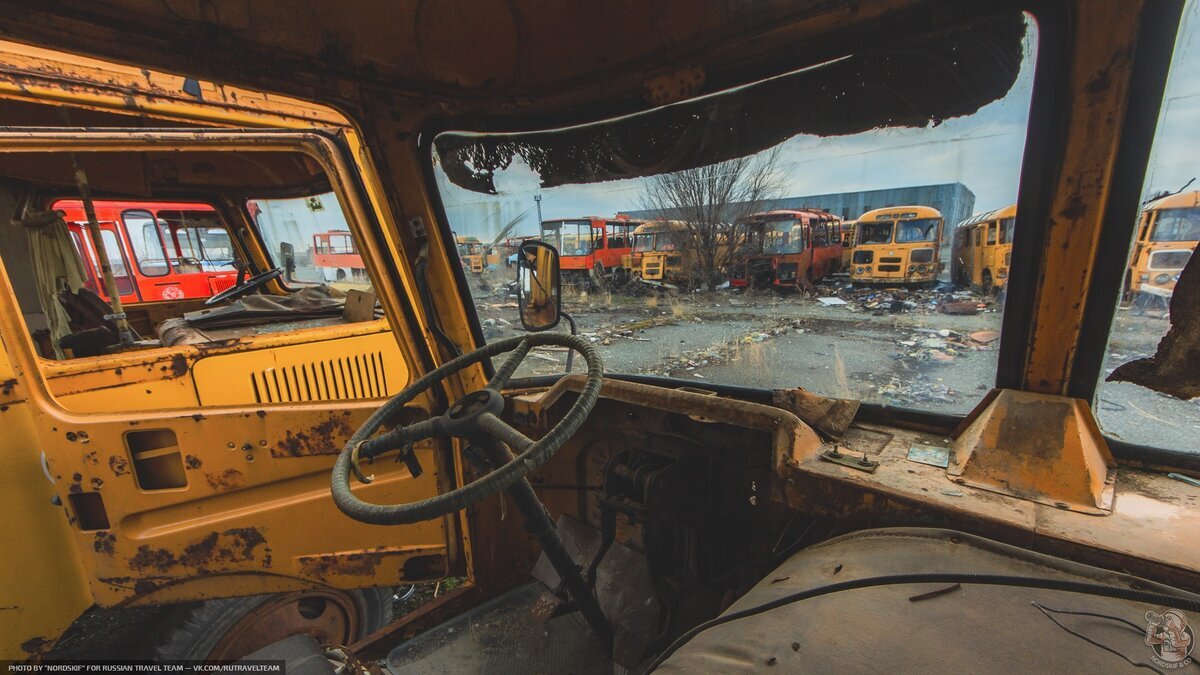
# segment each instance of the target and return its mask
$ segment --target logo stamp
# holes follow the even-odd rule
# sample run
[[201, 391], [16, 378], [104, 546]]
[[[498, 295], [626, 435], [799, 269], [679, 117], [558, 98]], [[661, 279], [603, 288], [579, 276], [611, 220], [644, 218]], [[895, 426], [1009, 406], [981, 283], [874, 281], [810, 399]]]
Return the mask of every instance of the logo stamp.
[[1150, 611], [1146, 613], [1147, 628], [1144, 643], [1151, 647], [1154, 653], [1152, 660], [1158, 666], [1169, 669], [1183, 668], [1192, 663], [1191, 655], [1195, 646], [1195, 634], [1184, 613], [1175, 609], [1167, 609], [1160, 613]]

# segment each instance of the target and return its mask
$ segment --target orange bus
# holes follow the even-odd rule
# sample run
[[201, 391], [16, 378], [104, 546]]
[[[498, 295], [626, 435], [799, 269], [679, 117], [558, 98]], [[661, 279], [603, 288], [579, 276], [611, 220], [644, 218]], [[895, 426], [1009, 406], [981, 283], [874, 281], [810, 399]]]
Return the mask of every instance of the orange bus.
[[1136, 240], [1127, 277], [1126, 292], [1127, 300], [1133, 300], [1139, 294], [1163, 297], [1170, 297], [1181, 272], [1200, 242], [1200, 190], [1166, 196], [1150, 202], [1142, 211]]
[[862, 284], [934, 284], [941, 269], [939, 249], [945, 220], [938, 210], [928, 206], [910, 205], [889, 207], [868, 211], [858, 218], [856, 225], [855, 249], [852, 256], [851, 281]]
[[335, 230], [313, 235], [313, 264], [326, 282], [343, 281], [357, 281], [368, 282], [365, 266], [350, 232], [345, 230]]
[[630, 278], [632, 270], [623, 266], [633, 252], [633, 233], [644, 221], [633, 220], [624, 215], [619, 215], [614, 218], [607, 219], [594, 216], [575, 219], [545, 220], [541, 224], [541, 240], [554, 246], [560, 251], [560, 270], [565, 283], [580, 285], [590, 285], [611, 281], [619, 285]]
[[956, 288], [973, 288], [989, 294], [1003, 288], [1008, 278], [1012, 252], [1012, 239], [1015, 225], [1016, 205], [1012, 204], [1000, 209], [976, 215], [958, 224], [954, 231], [951, 252], [951, 280]]
[[840, 269], [843, 249], [840, 218], [824, 211], [806, 210], [778, 210], [754, 214], [746, 218], [739, 227], [741, 245], [739, 255], [730, 265], [729, 280], [731, 286], [772, 287], [783, 289], [799, 289], [811, 287], [814, 282]]
[[[229, 231], [213, 207], [203, 203], [149, 202], [95, 200], [93, 205], [122, 305], [207, 298], [235, 285], [239, 276], [234, 262], [239, 259]], [[91, 241], [82, 201], [65, 199], [54, 202], [51, 208], [62, 212], [77, 253], [83, 264], [86, 287], [105, 300], [109, 300], [103, 283], [95, 248]]]

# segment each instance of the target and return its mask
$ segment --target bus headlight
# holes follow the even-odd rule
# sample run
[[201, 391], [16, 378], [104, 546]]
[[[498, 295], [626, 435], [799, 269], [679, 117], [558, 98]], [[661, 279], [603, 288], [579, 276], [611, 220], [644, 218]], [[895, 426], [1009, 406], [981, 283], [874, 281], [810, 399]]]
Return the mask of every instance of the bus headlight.
[[1006, 278], [1008, 274], [1008, 272], [1006, 268], [1000, 268], [997, 272], [997, 276], [1002, 279]]
[[865, 271], [863, 266], [858, 266], [855, 270], [856, 275], [857, 274], [861, 274]]
[[1169, 283], [1170, 279], [1170, 275], [1165, 273], [1161, 273], [1154, 277], [1154, 281], [1156, 284], [1163, 285]]
[[914, 265], [909, 265], [908, 269], [908, 273], [912, 273], [916, 271], [917, 267]]
[[922, 274], [926, 273], [928, 269], [927, 265], [922, 264], [918, 266], [918, 273]]
[[909, 257], [911, 262], [918, 263], [927, 263], [932, 262], [934, 253], [934, 248], [919, 248], [911, 251]]

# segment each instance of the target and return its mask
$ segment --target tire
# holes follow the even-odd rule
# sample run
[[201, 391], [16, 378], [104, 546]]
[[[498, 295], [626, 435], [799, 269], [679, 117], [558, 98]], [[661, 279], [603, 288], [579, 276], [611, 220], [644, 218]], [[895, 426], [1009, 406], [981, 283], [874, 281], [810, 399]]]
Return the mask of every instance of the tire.
[[[202, 601], [181, 606], [167, 621], [167, 625], [162, 631], [163, 638], [155, 651], [155, 658], [160, 661], [238, 659], [283, 637], [273, 636], [260, 642], [243, 636], [240, 644], [229, 645], [226, 640], [234, 638], [234, 632], [240, 622], [257, 610], [261, 611], [273, 603], [281, 603], [300, 597], [302, 602], [312, 601], [329, 591], [301, 592], [296, 593], [264, 595]], [[391, 622], [393, 615], [393, 590], [389, 587], [337, 592], [338, 598], [352, 604], [356, 613], [357, 628], [346, 638], [347, 643], [357, 641]], [[323, 611], [327, 611], [327, 605], [321, 604]]]

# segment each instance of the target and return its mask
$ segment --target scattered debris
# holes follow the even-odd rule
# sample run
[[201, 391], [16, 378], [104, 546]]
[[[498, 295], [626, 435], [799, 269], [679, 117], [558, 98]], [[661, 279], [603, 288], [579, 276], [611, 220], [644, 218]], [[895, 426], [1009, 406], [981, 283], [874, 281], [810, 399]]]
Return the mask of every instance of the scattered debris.
[[942, 468], [948, 467], [950, 450], [947, 448], [922, 444], [914, 443], [908, 452], [907, 459], [914, 462]]

